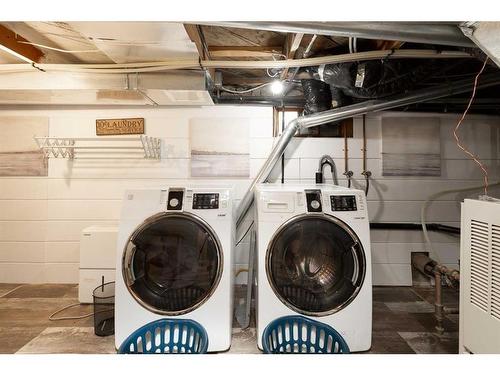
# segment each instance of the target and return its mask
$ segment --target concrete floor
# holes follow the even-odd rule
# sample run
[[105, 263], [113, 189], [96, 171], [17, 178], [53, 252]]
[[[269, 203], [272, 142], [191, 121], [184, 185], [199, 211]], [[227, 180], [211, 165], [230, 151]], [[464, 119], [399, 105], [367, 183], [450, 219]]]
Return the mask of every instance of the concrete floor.
[[[36, 285], [0, 284], [0, 353], [115, 353], [114, 336], [100, 337], [93, 334], [93, 317], [77, 320], [49, 321], [48, 316], [55, 311], [70, 304], [77, 302], [78, 286], [73, 284], [48, 284]], [[401, 353], [458, 353], [458, 316], [451, 316], [445, 319], [445, 334], [440, 337], [435, 334], [432, 300], [434, 291], [430, 288], [404, 287], [375, 287], [373, 291], [373, 329], [372, 348], [368, 353], [396, 354]], [[251, 327], [245, 330], [240, 329], [236, 319], [234, 323], [232, 347], [228, 353], [260, 353], [256, 346], [256, 336], [254, 318]], [[444, 305], [451, 307], [458, 307], [458, 290], [444, 288]], [[66, 311], [62, 315], [82, 315], [93, 311], [91, 305], [84, 305]]]

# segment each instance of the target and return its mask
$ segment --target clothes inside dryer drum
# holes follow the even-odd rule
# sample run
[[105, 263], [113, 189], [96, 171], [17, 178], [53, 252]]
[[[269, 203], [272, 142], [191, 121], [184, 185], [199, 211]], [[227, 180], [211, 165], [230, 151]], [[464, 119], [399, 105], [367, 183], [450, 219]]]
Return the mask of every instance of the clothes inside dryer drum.
[[359, 240], [353, 231], [345, 224], [336, 218], [325, 215], [305, 215], [295, 219], [281, 227], [274, 237], [267, 251], [267, 275], [273, 289], [282, 302], [294, 310], [304, 314], [316, 316], [330, 314], [341, 309], [349, 304], [359, 291], [363, 282], [366, 268], [364, 252]]
[[142, 227], [130, 240], [133, 246], [129, 246], [130, 251], [134, 251], [129, 266], [131, 272], [124, 272], [127, 283], [131, 292], [138, 301], [155, 312], [167, 315], [175, 315], [188, 312], [199, 306], [210, 296], [217, 285], [220, 277], [222, 261], [221, 249], [215, 236], [205, 224], [192, 218], [178, 214], [170, 215], [166, 214]]

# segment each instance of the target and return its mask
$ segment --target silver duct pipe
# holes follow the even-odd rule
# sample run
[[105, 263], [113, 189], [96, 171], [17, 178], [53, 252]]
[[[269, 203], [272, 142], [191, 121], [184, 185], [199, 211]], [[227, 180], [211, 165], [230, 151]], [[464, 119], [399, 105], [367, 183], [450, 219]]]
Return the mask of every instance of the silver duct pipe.
[[[244, 196], [237, 209], [236, 222], [238, 227], [241, 222], [252, 205], [254, 197], [253, 192], [256, 185], [260, 183], [265, 182], [277, 162], [284, 152], [288, 144], [296, 132], [300, 128], [308, 128], [353, 117], [355, 116], [399, 107], [471, 91], [474, 83], [471, 79], [466, 79], [447, 85], [432, 89], [424, 89], [416, 91], [412, 93], [397, 95], [383, 100], [372, 100], [348, 106], [338, 108], [306, 116], [299, 117], [291, 121], [284, 130], [280, 138], [272, 150], [268, 158], [253, 181]], [[494, 86], [500, 84], [500, 75], [496, 73], [481, 76], [478, 87], [482, 88]]]
[[462, 34], [458, 24], [451, 23], [413, 22], [264, 22], [238, 22], [234, 21], [224, 22], [208, 22], [197, 22], [202, 25], [272, 31], [288, 33], [298, 33], [313, 34], [346, 37], [354, 37], [366, 39], [376, 39], [413, 42], [415, 43], [434, 44], [465, 47], [477, 47], [474, 43]]

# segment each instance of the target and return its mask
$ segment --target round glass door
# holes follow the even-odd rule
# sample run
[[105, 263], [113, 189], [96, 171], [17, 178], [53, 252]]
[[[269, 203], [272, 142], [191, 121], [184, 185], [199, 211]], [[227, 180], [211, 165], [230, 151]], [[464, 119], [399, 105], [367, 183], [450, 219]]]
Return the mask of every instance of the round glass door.
[[364, 252], [361, 243], [356, 235], [344, 222], [331, 216], [321, 214], [317, 215], [308, 214], [293, 219], [278, 229], [269, 246], [266, 257], [266, 268], [267, 276], [272, 288], [279, 299], [293, 310], [306, 315], [318, 316], [327, 315], [340, 310], [349, 304], [359, 292], [363, 282], [366, 269]]
[[217, 287], [222, 271], [222, 256], [221, 247], [217, 238], [209, 226], [205, 222], [193, 215], [186, 213], [167, 213], [150, 218], [139, 227], [131, 236], [124, 252], [123, 265], [123, 274], [126, 285], [133, 296], [140, 304], [151, 311], [166, 315], [178, 315], [194, 310], [208, 299]]

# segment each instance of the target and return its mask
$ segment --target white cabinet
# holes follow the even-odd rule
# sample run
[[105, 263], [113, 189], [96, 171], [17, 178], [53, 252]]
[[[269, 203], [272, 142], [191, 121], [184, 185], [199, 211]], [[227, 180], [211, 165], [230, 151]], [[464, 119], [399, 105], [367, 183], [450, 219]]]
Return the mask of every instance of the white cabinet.
[[79, 293], [79, 301], [82, 303], [93, 303], [92, 292], [95, 288], [103, 283], [115, 281], [116, 244], [118, 228], [111, 226], [91, 226], [83, 230], [81, 234], [80, 245]]

